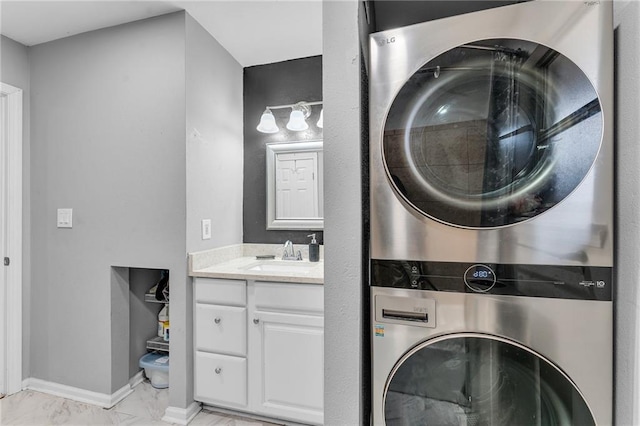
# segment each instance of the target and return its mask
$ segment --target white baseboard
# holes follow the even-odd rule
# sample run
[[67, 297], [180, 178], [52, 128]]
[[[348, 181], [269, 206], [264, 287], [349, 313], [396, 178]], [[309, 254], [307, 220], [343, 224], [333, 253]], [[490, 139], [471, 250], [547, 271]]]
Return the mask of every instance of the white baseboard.
[[185, 409], [174, 407], [169, 406], [165, 411], [165, 415], [161, 420], [164, 422], [177, 424], [182, 425], [186, 425], [202, 410], [201, 404], [197, 402], [194, 402]]
[[129, 384], [132, 389], [136, 387], [139, 384], [144, 381], [144, 370], [141, 370], [129, 380]]
[[111, 408], [131, 393], [133, 392], [131, 385], [127, 384], [112, 394], [105, 394], [91, 391], [34, 378], [29, 378], [23, 381], [23, 389], [28, 389], [66, 398], [72, 400], [99, 406], [105, 408]]

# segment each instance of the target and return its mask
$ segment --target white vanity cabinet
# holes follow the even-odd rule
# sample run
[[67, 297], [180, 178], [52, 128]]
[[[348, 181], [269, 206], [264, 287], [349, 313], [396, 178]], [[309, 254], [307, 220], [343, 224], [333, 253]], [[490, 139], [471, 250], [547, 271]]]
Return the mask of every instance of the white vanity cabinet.
[[323, 424], [324, 341], [323, 286], [310, 284], [297, 284], [249, 281], [249, 372], [250, 402], [256, 412], [263, 415], [297, 421], [302, 423]]
[[196, 277], [194, 283], [195, 399], [206, 404], [304, 424], [323, 424], [324, 348], [323, 285], [313, 284], [252, 281]]
[[199, 401], [229, 408], [246, 409], [248, 399], [247, 384], [247, 313], [246, 282], [241, 280], [195, 278], [194, 299], [194, 327], [195, 363], [194, 398]]

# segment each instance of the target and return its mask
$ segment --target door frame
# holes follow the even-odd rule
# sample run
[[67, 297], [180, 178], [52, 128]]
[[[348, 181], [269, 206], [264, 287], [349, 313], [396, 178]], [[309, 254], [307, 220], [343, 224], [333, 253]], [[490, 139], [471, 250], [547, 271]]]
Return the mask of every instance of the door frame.
[[6, 240], [6, 252], [2, 255], [10, 258], [10, 266], [3, 266], [3, 271], [6, 282], [5, 315], [5, 344], [4, 353], [5, 365], [0, 367], [4, 369], [6, 394], [10, 394], [20, 391], [22, 387], [22, 242], [22, 168], [23, 146], [23, 91], [16, 87], [0, 82], [0, 94], [7, 98], [7, 138], [5, 150], [6, 171], [4, 188], [0, 188], [4, 193], [7, 205], [6, 212], [7, 227]]

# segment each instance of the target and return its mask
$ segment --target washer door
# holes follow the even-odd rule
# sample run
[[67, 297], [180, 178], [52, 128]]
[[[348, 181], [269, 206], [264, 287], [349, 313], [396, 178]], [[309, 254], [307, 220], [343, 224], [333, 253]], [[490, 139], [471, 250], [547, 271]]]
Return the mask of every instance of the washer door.
[[511, 39], [488, 39], [457, 47], [441, 54], [428, 62], [412, 75], [396, 96], [386, 118], [383, 139], [383, 157], [388, 177], [399, 196], [415, 211], [447, 224], [470, 228], [500, 227], [529, 219], [553, 207], [574, 191], [592, 167], [600, 147], [603, 131], [601, 105], [593, 85], [575, 63], [555, 50], [533, 42]]
[[595, 425], [594, 419], [582, 396], [573, 383], [563, 372], [541, 356], [518, 344], [508, 340], [486, 335], [472, 334], [456, 334], [426, 341], [409, 351], [397, 364], [392, 371], [386, 385], [383, 404], [386, 425], [457, 425], [480, 426], [547, 425]]

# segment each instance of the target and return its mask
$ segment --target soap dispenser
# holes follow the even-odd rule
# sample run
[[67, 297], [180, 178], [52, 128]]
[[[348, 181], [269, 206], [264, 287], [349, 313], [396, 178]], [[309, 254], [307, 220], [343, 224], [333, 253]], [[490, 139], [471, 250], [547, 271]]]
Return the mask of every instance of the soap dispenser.
[[309, 245], [309, 261], [312, 262], [318, 262], [319, 260], [319, 245], [316, 239], [316, 234], [314, 233], [307, 236], [312, 238], [312, 239]]

